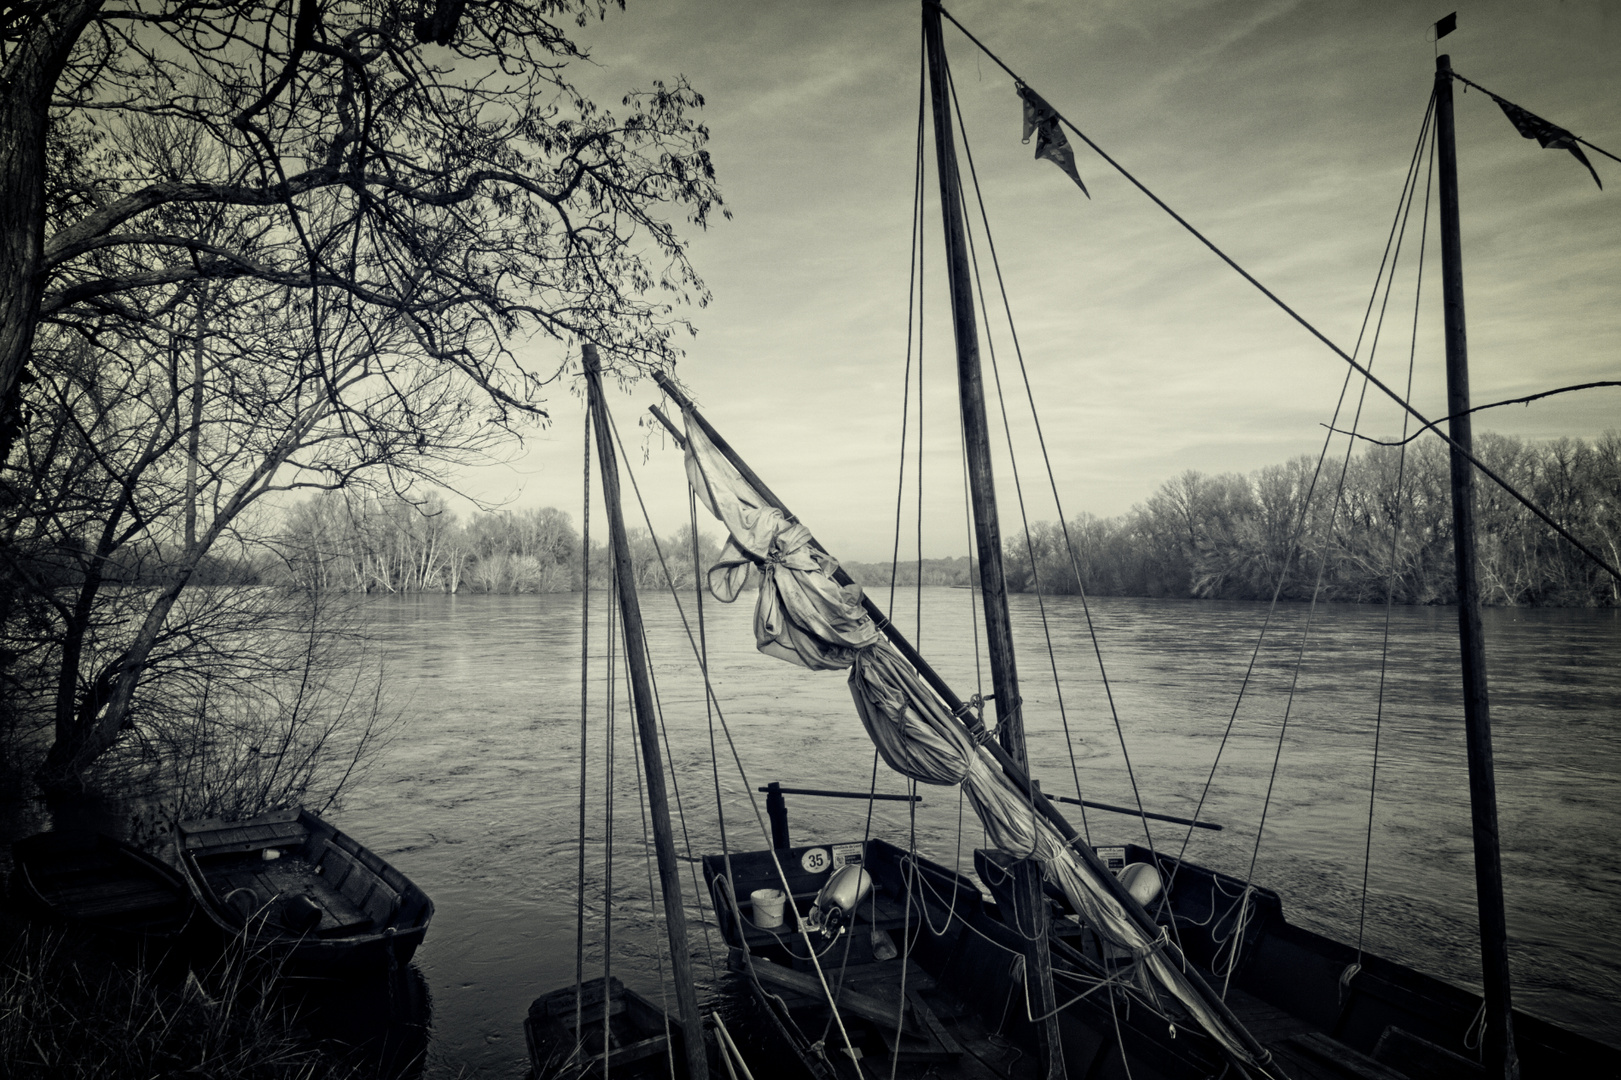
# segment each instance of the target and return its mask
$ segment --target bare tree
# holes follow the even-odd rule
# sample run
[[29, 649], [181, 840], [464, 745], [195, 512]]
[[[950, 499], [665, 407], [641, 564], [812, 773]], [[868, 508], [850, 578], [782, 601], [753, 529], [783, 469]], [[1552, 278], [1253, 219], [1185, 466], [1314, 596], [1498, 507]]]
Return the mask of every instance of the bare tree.
[[[140, 320], [152, 306], [128, 302], [131, 291], [166, 290], [171, 303], [189, 283], [250, 278], [302, 294], [320, 327], [334, 308], [361, 322], [390, 321], [408, 332], [423, 364], [453, 368], [489, 394], [498, 420], [535, 410], [538, 393], [560, 366], [556, 358], [530, 367], [513, 346], [537, 332], [562, 340], [590, 340], [631, 369], [673, 359], [674, 302], [706, 298], [665, 208], [702, 225], [720, 203], [701, 128], [688, 115], [702, 100], [682, 82], [630, 93], [621, 117], [586, 100], [567, 79], [567, 62], [582, 56], [558, 23], [604, 13], [602, 0], [123, 0], [39, 0], [7, 6], [0, 20], [0, 65], [7, 90], [0, 115], [0, 402], [4, 403], [1, 461], [21, 419], [19, 381], [42, 319], [94, 335], [110, 321]], [[251, 210], [264, 216], [249, 245], [170, 227], [159, 211], [174, 208]], [[159, 116], [198, 151], [168, 170], [143, 169], [123, 152], [139, 122]]]

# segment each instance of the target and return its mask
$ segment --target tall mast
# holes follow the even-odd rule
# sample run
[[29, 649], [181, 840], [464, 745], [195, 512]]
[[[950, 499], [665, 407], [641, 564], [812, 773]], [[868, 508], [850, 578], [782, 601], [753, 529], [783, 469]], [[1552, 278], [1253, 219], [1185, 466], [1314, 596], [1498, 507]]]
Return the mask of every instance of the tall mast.
[[939, 7], [923, 0], [924, 27], [931, 88], [933, 119], [958, 369], [960, 411], [966, 451], [980, 575], [999, 741], [1019, 766], [1027, 765], [1026, 743], [1001, 554], [1000, 533], [979, 354], [979, 346], [955, 150]]
[[604, 503], [608, 519], [634, 709], [642, 751], [647, 792], [664, 907], [689, 1080], [708, 1080], [708, 1072], [702, 1025], [692, 975], [680, 881], [667, 800], [663, 767], [647, 664], [644, 632], [621, 505], [617, 460], [601, 385], [599, 359], [594, 345], [583, 346], [584, 365], [601, 469]]
[[[959, 402], [977, 544], [979, 571], [999, 742], [1013, 762], [1028, 773], [1028, 756], [1001, 554], [1001, 540], [968, 256], [939, 7], [933, 0], [924, 0], [923, 12], [941, 203], [957, 359]], [[1039, 1074], [1046, 1080], [1063, 1080], [1065, 1069], [1048, 937], [1049, 908], [1041, 885], [1042, 871], [1033, 860], [1017, 860], [1012, 868], [1012, 904], [1004, 916], [1012, 919], [1025, 941], [1024, 956], [1029, 973], [1027, 1006], [1042, 1019], [1036, 1024]], [[1025, 792], [1033, 797], [1033, 784], [1027, 781]]]
[[1436, 61], [1436, 110], [1440, 157], [1440, 199], [1444, 313], [1453, 514], [1466, 739], [1484, 987], [1486, 1064], [1490, 1076], [1517, 1080], [1520, 1071], [1514, 1041], [1500, 850], [1483, 631], [1479, 608], [1474, 519], [1474, 474], [1465, 454], [1472, 452], [1457, 169], [1450, 56], [1441, 54]]

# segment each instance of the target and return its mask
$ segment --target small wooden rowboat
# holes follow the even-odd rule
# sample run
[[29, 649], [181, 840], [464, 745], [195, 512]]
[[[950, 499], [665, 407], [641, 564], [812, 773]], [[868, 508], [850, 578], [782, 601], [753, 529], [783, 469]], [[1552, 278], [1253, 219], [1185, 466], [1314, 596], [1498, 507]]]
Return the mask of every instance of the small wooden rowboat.
[[70, 830], [40, 833], [13, 843], [13, 887], [20, 901], [47, 914], [119, 938], [172, 942], [184, 931], [195, 909], [184, 877], [167, 864], [109, 836], [89, 831]]
[[672, 1059], [678, 1076], [686, 1076], [680, 1024], [673, 1018], [667, 1022], [663, 1010], [613, 977], [608, 977], [606, 995], [602, 978], [585, 981], [580, 997], [578, 1031], [575, 989], [573, 985], [544, 994], [533, 1002], [523, 1025], [536, 1080], [604, 1076], [604, 1000], [606, 996], [607, 1074], [616, 1077], [669, 1077]]
[[246, 935], [254, 947], [270, 950], [292, 973], [331, 976], [359, 974], [407, 963], [424, 937], [433, 912], [432, 900], [405, 876], [367, 848], [308, 811], [293, 808], [234, 822], [216, 819], [182, 822], [177, 828], [177, 843], [188, 881], [201, 911], [227, 936]]

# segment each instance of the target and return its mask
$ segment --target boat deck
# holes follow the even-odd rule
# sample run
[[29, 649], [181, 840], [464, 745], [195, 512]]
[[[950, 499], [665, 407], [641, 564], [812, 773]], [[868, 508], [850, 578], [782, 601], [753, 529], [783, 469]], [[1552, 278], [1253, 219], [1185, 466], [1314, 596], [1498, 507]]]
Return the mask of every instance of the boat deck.
[[268, 861], [256, 855], [208, 859], [203, 865], [203, 872], [215, 894], [225, 904], [244, 916], [256, 915], [260, 910], [299, 897], [308, 898], [320, 911], [320, 922], [308, 932], [316, 936], [338, 936], [370, 928], [374, 922], [362, 905], [333, 886], [315, 866], [295, 854]]

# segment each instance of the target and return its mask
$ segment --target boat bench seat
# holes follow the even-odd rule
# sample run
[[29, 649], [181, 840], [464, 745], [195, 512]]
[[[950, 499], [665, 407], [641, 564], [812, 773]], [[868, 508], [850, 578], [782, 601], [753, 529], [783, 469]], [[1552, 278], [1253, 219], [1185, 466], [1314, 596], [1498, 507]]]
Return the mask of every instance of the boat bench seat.
[[80, 895], [62, 897], [62, 909], [73, 918], [96, 919], [114, 916], [132, 916], [150, 912], [154, 913], [178, 907], [179, 903], [174, 894], [155, 885], [130, 883], [120, 887], [106, 887], [96, 890], [82, 890]]
[[296, 822], [253, 825], [229, 830], [219, 830], [205, 837], [195, 836], [187, 837], [187, 847], [202, 857], [208, 857], [239, 854], [273, 848], [283, 849], [301, 847], [307, 842], [309, 834], [303, 825]]

